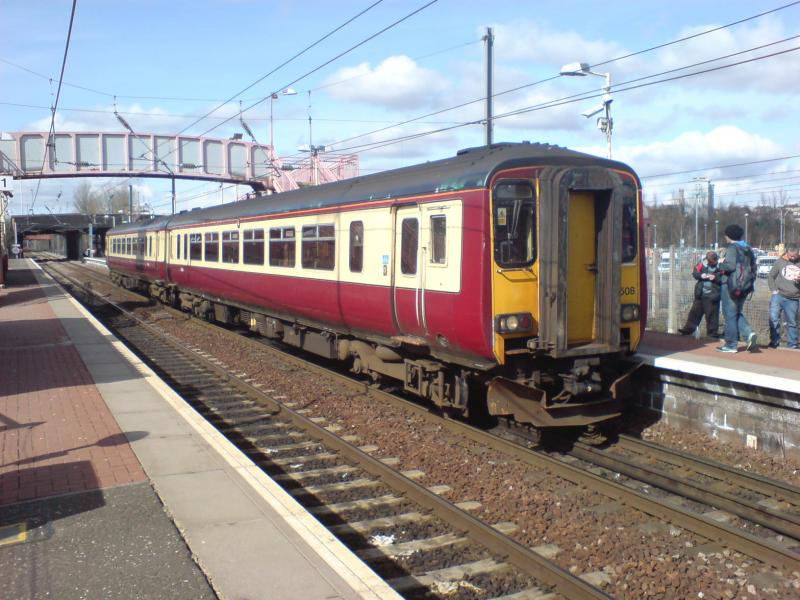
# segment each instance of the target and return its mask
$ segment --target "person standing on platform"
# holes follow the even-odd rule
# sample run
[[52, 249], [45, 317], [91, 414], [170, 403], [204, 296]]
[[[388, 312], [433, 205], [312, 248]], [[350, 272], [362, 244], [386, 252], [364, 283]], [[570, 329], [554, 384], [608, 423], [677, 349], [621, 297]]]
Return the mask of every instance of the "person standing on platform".
[[743, 313], [744, 304], [754, 290], [756, 267], [755, 254], [744, 239], [744, 231], [739, 225], [733, 224], [724, 229], [727, 244], [724, 250], [724, 256], [719, 268], [723, 274], [721, 290], [721, 306], [725, 321], [724, 335], [725, 343], [716, 349], [721, 352], [734, 353], [738, 351], [738, 342], [741, 336], [746, 342], [746, 350], [753, 351], [757, 349], [757, 337]]
[[677, 330], [683, 335], [690, 335], [696, 331], [704, 315], [706, 320], [706, 332], [709, 337], [718, 338], [719, 315], [721, 280], [721, 274], [718, 267], [718, 256], [716, 252], [710, 251], [693, 269], [692, 276], [697, 280], [694, 291], [694, 300], [687, 317], [686, 324]]
[[770, 338], [769, 348], [778, 348], [781, 340], [781, 311], [785, 315], [787, 330], [787, 343], [789, 348], [798, 349], [797, 315], [800, 302], [800, 266], [796, 263], [800, 262], [800, 252], [797, 244], [791, 243], [786, 245], [784, 254], [776, 260], [768, 276], [768, 283], [771, 294], [769, 314]]

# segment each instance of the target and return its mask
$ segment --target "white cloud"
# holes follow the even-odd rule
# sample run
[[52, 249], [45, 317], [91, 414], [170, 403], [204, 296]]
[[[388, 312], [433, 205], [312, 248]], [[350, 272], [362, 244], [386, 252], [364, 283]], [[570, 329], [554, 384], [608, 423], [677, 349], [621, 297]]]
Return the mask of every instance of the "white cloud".
[[448, 83], [441, 73], [417, 65], [414, 60], [404, 55], [397, 55], [386, 58], [374, 68], [367, 61], [354, 67], [347, 67], [336, 72], [323, 83], [328, 94], [335, 99], [362, 104], [371, 104], [393, 109], [413, 109], [435, 104], [448, 87]]
[[[717, 58], [778, 41], [788, 37], [782, 22], [770, 15], [756, 21], [753, 25], [747, 24], [710, 33], [657, 51], [655, 65], [660, 70], [668, 70]], [[748, 90], [775, 93], [782, 93], [800, 90], [800, 80], [797, 76], [798, 51], [781, 55], [681, 80], [681, 85], [688, 87], [717, 88], [733, 92]], [[741, 54], [693, 68], [687, 71], [703, 70], [771, 54], [797, 46], [797, 40], [791, 40], [784, 43]], [[710, 30], [719, 25], [710, 24], [684, 28], [675, 37], [680, 38]]]
[[[693, 131], [685, 132], [668, 141], [659, 141], [637, 146], [614, 146], [614, 158], [628, 163], [643, 176], [731, 164], [763, 160], [782, 156], [785, 152], [780, 145], [758, 134], [750, 133], [732, 125], [722, 125], [707, 132]], [[707, 171], [695, 173], [713, 179], [724, 173], [719, 169], [708, 169]], [[601, 155], [605, 153], [598, 146], [581, 150]]]

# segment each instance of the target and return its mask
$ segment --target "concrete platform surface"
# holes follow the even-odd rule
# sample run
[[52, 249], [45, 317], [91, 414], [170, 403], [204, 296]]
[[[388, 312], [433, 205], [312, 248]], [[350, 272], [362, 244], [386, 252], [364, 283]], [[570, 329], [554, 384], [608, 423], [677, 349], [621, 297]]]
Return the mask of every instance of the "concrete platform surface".
[[635, 356], [636, 359], [659, 368], [719, 379], [765, 387], [786, 392], [800, 393], [800, 351], [783, 348], [772, 349], [761, 345], [753, 352], [744, 350], [744, 344], [740, 344], [738, 353], [720, 353], [715, 350], [722, 342], [716, 339], [696, 339], [692, 337], [647, 331]]
[[[203, 598], [203, 573], [221, 598], [318, 599], [399, 598], [395, 592], [174, 392], [30, 260], [12, 260], [8, 287], [0, 293], [0, 370], [0, 427], [3, 462], [0, 472], [0, 517], [17, 514], [32, 523], [39, 554], [16, 541], [14, 528], [0, 530], [0, 540], [11, 541], [0, 553], [0, 572], [20, 567], [27, 553], [42, 563], [37, 572], [53, 572], [57, 562], [62, 578], [80, 577], [85, 559], [79, 546], [119, 537], [119, 549], [106, 551], [119, 556], [105, 583], [112, 592], [84, 596], [68, 593], [47, 577], [40, 580], [32, 571], [13, 579], [21, 592], [35, 588], [40, 597]], [[170, 518], [188, 546], [182, 568], [151, 570], [165, 552], [164, 565], [179, 554], [163, 529], [146, 532], [135, 527], [129, 495], [146, 494], [151, 485], [159, 497], [142, 500], [139, 514], [152, 516], [153, 527]], [[163, 573], [181, 581], [163, 581], [164, 594], [150, 595], [130, 582]], [[63, 520], [49, 503], [56, 501], [85, 508]], [[70, 544], [70, 531], [85, 532], [87, 537]], [[92, 522], [101, 524], [105, 532], [92, 539]], [[75, 553], [55, 551], [64, 544], [77, 545]], [[138, 551], [147, 555], [147, 560], [135, 558]], [[197, 596], [185, 585], [201, 591]], [[190, 553], [202, 571], [195, 569]]]
[[[140, 598], [212, 600], [217, 597], [203, 574], [192, 558], [188, 548], [148, 482], [69, 494], [5, 506], [1, 510], [0, 524], [10, 524], [0, 538], [1, 597], [11, 599], [79, 599], [126, 600]], [[25, 531], [19, 532], [18, 524], [25, 524]]]

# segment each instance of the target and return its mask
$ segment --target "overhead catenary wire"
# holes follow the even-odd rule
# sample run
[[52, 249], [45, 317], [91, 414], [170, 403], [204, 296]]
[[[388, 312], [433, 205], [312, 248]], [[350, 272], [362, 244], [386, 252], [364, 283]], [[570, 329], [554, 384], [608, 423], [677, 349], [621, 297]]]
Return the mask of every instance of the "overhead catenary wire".
[[[711, 68], [634, 85], [627, 85], [633, 81], [640, 81], [668, 73], [691, 68], [691, 65], [640, 78], [619, 84], [614, 89], [615, 94], [691, 77], [738, 66], [800, 50], [800, 46], [795, 47], [761, 56]], [[386, 146], [394, 143], [398, 143], [463, 127], [482, 123], [482, 118], [462, 122], [456, 125], [425, 131], [403, 136], [336, 149], [340, 151], [355, 151], [364, 152]], [[589, 99], [602, 97], [605, 92], [584, 92], [502, 113], [494, 115], [494, 119], [501, 119], [573, 103]], [[705, 64], [720, 59], [714, 59], [696, 64]], [[629, 87], [617, 87], [626, 85]]]
[[[348, 25], [366, 13], [370, 10], [383, 2], [383, 0], [377, 0], [361, 11], [321, 37], [275, 67], [267, 73], [256, 80], [214, 108], [203, 116], [192, 122], [179, 132], [179, 134], [184, 132], [232, 101], [265, 79], [304, 54]], [[289, 86], [283, 86], [284, 88]]]
[[[77, 0], [73, 0], [65, 46], [61, 66], [57, 91], [54, 103], [53, 102], [50, 129], [43, 157], [42, 168], [43, 170], [45, 163], [48, 158], [48, 150], [51, 146], [55, 148], [55, 119], [58, 106], [70, 43], [77, 3]], [[38, 179], [35, 193], [29, 209], [33, 211], [39, 192], [42, 179]]]

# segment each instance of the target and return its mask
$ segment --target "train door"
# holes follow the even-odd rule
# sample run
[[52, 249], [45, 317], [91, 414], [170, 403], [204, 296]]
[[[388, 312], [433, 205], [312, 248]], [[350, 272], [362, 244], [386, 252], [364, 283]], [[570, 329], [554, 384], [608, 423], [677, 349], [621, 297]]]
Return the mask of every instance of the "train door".
[[425, 249], [421, 247], [421, 211], [418, 205], [400, 207], [395, 211], [394, 234], [394, 253], [392, 273], [392, 298], [395, 322], [399, 333], [406, 335], [424, 336], [426, 331], [424, 311], [424, 278]]
[[571, 345], [592, 342], [596, 336], [596, 283], [598, 270], [597, 257], [596, 211], [594, 193], [585, 191], [571, 191], [569, 195], [567, 239], [567, 344]]

